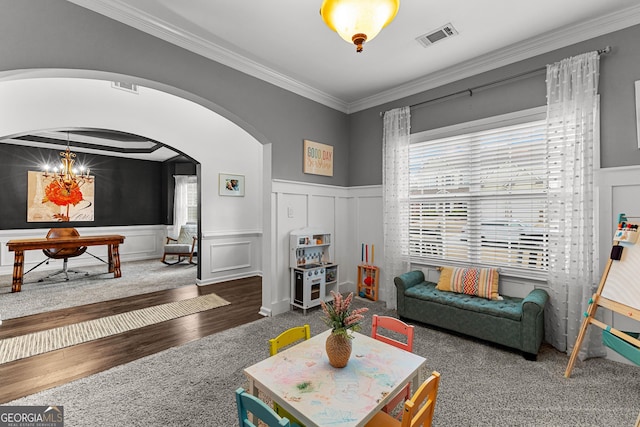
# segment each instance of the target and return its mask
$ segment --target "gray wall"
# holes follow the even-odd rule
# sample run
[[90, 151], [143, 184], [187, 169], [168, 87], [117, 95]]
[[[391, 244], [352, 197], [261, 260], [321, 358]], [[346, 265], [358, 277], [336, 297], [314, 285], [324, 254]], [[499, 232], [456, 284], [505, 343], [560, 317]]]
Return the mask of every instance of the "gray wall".
[[[121, 74], [166, 85], [169, 93], [173, 88], [194, 95], [192, 100], [204, 99], [217, 106], [216, 111], [239, 125], [263, 143], [273, 143], [272, 178], [348, 186], [348, 120], [347, 115], [237, 71], [71, 3], [61, 0], [31, 1], [0, 0], [0, 72], [24, 69], [52, 68], [94, 70]], [[303, 139], [308, 139], [334, 146], [334, 177], [326, 177], [303, 174]]]
[[[600, 82], [601, 104], [601, 166], [610, 167], [640, 164], [640, 152], [637, 148], [635, 118], [634, 81], [640, 78], [640, 26], [632, 27], [377, 107], [347, 115], [269, 84], [63, 0], [31, 1], [0, 0], [0, 72], [19, 69], [64, 68], [112, 72], [160, 83], [170, 92], [175, 88], [181, 95], [213, 104], [216, 111], [238, 124], [263, 143], [273, 143], [273, 178], [345, 186], [374, 185], [382, 183], [382, 121], [378, 113], [400, 106], [413, 104], [539, 68], [563, 58], [610, 45], [614, 52], [602, 57]], [[545, 76], [542, 72], [527, 78], [475, 92], [472, 97], [462, 96], [412, 109], [412, 132], [416, 132], [545, 104]], [[304, 138], [334, 146], [334, 178], [302, 173], [302, 149]]]
[[[382, 184], [382, 119], [378, 113], [402, 106], [415, 104], [538, 69], [567, 57], [611, 46], [612, 52], [601, 57], [600, 65], [601, 129], [601, 166], [605, 168], [640, 164], [640, 155], [636, 134], [634, 82], [640, 78], [640, 26], [635, 26], [561, 49], [406, 98], [350, 115], [350, 158], [355, 160], [350, 165], [349, 180], [350, 186]], [[473, 92], [472, 97], [467, 94], [412, 108], [411, 115], [411, 129], [412, 133], [538, 106], [546, 104], [545, 70], [526, 77]]]

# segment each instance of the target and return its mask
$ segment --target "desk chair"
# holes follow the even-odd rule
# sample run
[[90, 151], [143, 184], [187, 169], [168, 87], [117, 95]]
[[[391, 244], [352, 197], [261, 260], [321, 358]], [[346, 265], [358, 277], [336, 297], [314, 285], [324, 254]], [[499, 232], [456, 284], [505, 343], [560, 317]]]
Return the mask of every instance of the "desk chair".
[[411, 398], [404, 403], [402, 417], [400, 421], [383, 411], [378, 412], [366, 425], [366, 427], [430, 427], [432, 423], [440, 378], [440, 374], [434, 370], [430, 377], [420, 385], [418, 389]]
[[[197, 223], [187, 223], [180, 228], [180, 231], [177, 239], [167, 237], [164, 247], [164, 253], [161, 261], [168, 265], [172, 265], [177, 264], [188, 258], [190, 264], [196, 264], [193, 260], [195, 254], [197, 257]], [[167, 256], [178, 258], [175, 262], [169, 262], [166, 260]]]
[[[310, 325], [306, 324], [305, 325], [291, 328], [283, 332], [275, 338], [269, 340], [270, 356], [276, 355], [280, 348], [281, 349], [301, 340], [307, 340], [311, 338], [310, 329]], [[291, 420], [292, 425], [297, 425], [301, 427], [305, 426], [278, 404], [274, 402], [273, 406], [275, 411], [279, 416], [286, 417]]]
[[240, 427], [257, 427], [254, 423], [249, 420], [248, 411], [252, 414], [265, 425], [269, 427], [290, 427], [291, 425], [289, 419], [281, 417], [272, 409], [262, 401], [256, 397], [248, 393], [243, 388], [238, 388], [236, 391], [236, 400]]
[[[412, 352], [414, 333], [414, 326], [406, 323], [394, 317], [372, 315], [372, 328], [371, 337], [375, 339], [386, 343], [409, 352]], [[401, 402], [411, 399], [411, 385], [407, 384], [400, 393], [393, 397], [389, 403], [383, 409], [384, 412], [391, 413], [397, 406]], [[400, 335], [405, 336], [406, 342], [400, 341], [387, 335]], [[381, 334], [380, 328], [396, 334], [389, 334], [385, 335]], [[401, 411], [397, 417], [399, 420], [402, 415]]]
[[[50, 259], [63, 259], [63, 268], [60, 270], [45, 277], [46, 280], [60, 274], [64, 274], [67, 281], [69, 280], [69, 273], [83, 274], [88, 275], [89, 273], [85, 271], [80, 271], [68, 269], [68, 258], [75, 257], [82, 255], [88, 249], [85, 245], [72, 248], [57, 248], [43, 249], [43, 253]], [[57, 239], [69, 237], [80, 236], [79, 232], [74, 228], [51, 228], [47, 234], [46, 239]], [[44, 279], [40, 279], [42, 282]]]

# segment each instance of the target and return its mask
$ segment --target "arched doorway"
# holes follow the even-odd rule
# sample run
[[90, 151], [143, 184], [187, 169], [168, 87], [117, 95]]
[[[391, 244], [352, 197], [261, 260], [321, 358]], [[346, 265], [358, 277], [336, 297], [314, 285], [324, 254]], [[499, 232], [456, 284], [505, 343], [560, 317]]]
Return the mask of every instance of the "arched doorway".
[[[268, 141], [260, 141], [254, 135], [260, 136], [250, 125], [243, 123], [220, 107], [195, 95], [157, 83], [107, 73], [72, 70], [38, 70], [11, 73], [0, 77], [0, 139], [24, 133], [65, 127], [107, 129], [139, 135], [155, 140], [174, 148], [200, 162], [202, 235], [200, 283], [205, 284], [260, 273], [263, 277], [263, 314], [270, 314], [271, 260], [262, 258], [270, 246], [270, 228], [271, 220], [270, 195], [264, 191], [271, 178], [270, 147]], [[218, 192], [218, 177], [221, 172], [243, 175], [247, 183], [247, 189], [243, 198], [222, 198]], [[138, 83], [138, 94], [128, 93], [112, 88], [112, 81], [124, 81]]]

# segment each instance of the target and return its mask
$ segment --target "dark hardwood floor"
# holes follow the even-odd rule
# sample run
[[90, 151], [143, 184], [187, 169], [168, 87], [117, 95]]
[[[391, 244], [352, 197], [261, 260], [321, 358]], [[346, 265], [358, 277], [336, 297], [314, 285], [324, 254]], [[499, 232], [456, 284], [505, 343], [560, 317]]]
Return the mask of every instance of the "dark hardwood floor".
[[0, 339], [98, 318], [151, 306], [213, 293], [229, 301], [229, 305], [153, 325], [97, 340], [0, 365], [0, 404], [106, 370], [112, 367], [231, 328], [262, 318], [259, 312], [261, 301], [261, 277], [254, 277], [205, 286], [193, 285], [171, 290], [152, 293], [12, 319], [4, 320], [0, 328]]

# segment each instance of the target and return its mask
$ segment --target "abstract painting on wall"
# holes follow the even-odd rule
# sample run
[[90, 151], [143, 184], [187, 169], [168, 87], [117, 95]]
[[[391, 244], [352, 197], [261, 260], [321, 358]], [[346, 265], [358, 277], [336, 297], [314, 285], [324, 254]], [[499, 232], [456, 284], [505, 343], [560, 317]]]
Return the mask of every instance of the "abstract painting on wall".
[[53, 174], [35, 171], [28, 171], [27, 221], [28, 222], [43, 222], [94, 221], [94, 188], [95, 181], [93, 177], [79, 181], [79, 185], [75, 182], [65, 188], [56, 180], [52, 179]]

